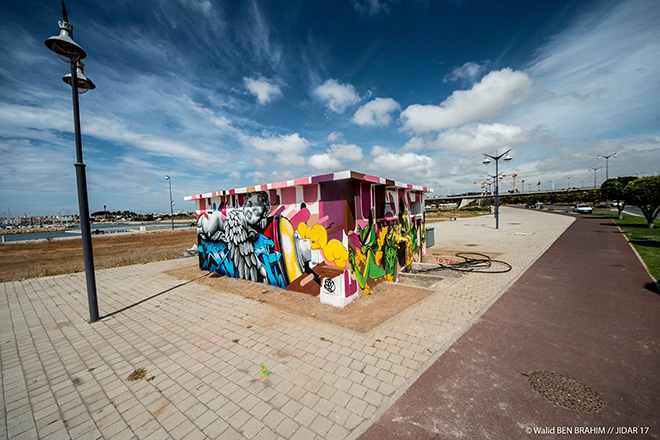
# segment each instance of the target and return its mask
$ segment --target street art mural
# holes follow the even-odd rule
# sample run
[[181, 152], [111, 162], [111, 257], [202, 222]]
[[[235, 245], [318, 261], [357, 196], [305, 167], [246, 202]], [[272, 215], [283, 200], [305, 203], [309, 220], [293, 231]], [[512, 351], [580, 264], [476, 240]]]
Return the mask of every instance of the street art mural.
[[362, 294], [368, 294], [378, 282], [395, 281], [401, 269], [422, 258], [425, 243], [422, 192], [403, 188], [389, 188], [369, 182], [346, 180], [301, 184], [274, 184], [249, 188], [255, 191], [211, 193], [209, 197], [197, 197], [197, 228], [200, 268], [236, 278], [263, 283], [322, 297], [320, 301], [342, 307]]

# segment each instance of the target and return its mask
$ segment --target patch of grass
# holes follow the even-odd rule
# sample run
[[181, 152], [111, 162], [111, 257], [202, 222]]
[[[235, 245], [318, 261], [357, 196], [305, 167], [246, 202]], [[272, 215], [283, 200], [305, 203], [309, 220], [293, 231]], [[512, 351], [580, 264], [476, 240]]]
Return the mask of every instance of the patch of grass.
[[616, 219], [614, 220], [622, 230], [647, 266], [650, 272], [656, 280], [660, 280], [660, 220], [654, 220], [654, 228], [650, 229], [645, 218], [639, 217], [624, 216], [622, 220]]
[[146, 375], [146, 370], [143, 368], [138, 368], [133, 371], [127, 378], [128, 381], [135, 381], [143, 379]]
[[650, 229], [646, 220], [644, 217], [626, 216], [619, 220], [617, 215], [602, 215], [602, 217], [608, 218], [612, 218], [620, 228], [638, 253], [655, 279], [660, 281], [660, 219], [654, 220], [654, 228]]

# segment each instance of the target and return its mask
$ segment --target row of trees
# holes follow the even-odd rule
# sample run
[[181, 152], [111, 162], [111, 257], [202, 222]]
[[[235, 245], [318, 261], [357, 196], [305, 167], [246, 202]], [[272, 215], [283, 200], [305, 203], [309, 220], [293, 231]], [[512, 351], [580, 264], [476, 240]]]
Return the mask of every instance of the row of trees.
[[619, 218], [622, 218], [622, 212], [626, 204], [639, 207], [647, 220], [649, 228], [653, 228], [653, 221], [657, 215], [660, 209], [660, 176], [655, 176], [639, 178], [630, 176], [621, 177], [606, 180], [601, 186], [599, 190], [602, 196], [609, 200], [618, 202], [617, 206], [619, 214]]
[[529, 195], [501, 195], [499, 199], [501, 204], [534, 204], [538, 202], [548, 205], [557, 205], [581, 203], [587, 203], [598, 204], [602, 199], [598, 190], [593, 190], [589, 191], [570, 191], [553, 193]]
[[524, 196], [520, 195], [505, 195], [500, 197], [500, 204], [534, 204], [538, 202], [549, 205], [560, 204], [591, 203], [595, 205], [601, 202], [616, 202], [620, 219], [625, 205], [631, 205], [639, 207], [647, 220], [649, 228], [653, 228], [653, 221], [657, 216], [660, 209], [660, 176], [642, 177], [625, 176], [606, 180], [598, 190], [582, 192], [572, 191]]

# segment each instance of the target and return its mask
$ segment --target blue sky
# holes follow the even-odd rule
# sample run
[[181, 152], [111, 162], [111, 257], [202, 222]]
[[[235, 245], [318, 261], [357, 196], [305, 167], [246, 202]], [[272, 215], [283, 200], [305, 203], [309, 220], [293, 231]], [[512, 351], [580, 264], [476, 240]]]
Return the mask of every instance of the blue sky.
[[[656, 1], [477, 1], [353, 0], [319, 1], [115, 0], [70, 0], [66, 3], [76, 40], [87, 52], [85, 72], [98, 88], [80, 97], [83, 142], [91, 210], [168, 211], [167, 173], [171, 176], [176, 209], [193, 210], [193, 204], [182, 200], [187, 195], [350, 169], [435, 188], [437, 194], [477, 190], [486, 173], [494, 174], [494, 165], [482, 166], [483, 153], [495, 154], [511, 147], [514, 160], [502, 166], [504, 173], [517, 173], [527, 186], [564, 187], [593, 185], [593, 168], [606, 165], [598, 156], [618, 152], [618, 157], [609, 160], [609, 175], [660, 175], [660, 4]], [[71, 91], [61, 78], [69, 68], [44, 46], [45, 39], [58, 33], [59, 0], [0, 3], [3, 40], [0, 75], [0, 212], [14, 215], [77, 212]], [[605, 168], [596, 172], [599, 185], [605, 177]], [[503, 182], [504, 192], [513, 184]]]

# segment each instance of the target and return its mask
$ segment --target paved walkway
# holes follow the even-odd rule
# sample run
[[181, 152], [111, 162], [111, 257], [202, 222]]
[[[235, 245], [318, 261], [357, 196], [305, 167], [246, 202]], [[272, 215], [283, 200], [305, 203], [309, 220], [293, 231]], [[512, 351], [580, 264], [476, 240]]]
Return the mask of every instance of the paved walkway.
[[[361, 436], [359, 440], [380, 439], [422, 439], [441, 438], [485, 439], [578, 438], [639, 439], [660, 438], [660, 295], [653, 291], [652, 280], [614, 223], [597, 217], [581, 216], [537, 262], [439, 359], [430, 367], [386, 413]], [[535, 392], [524, 375], [537, 370], [557, 372], [583, 382], [601, 396], [605, 405], [599, 412], [588, 414], [568, 410], [555, 405]]]
[[[308, 318], [299, 317], [237, 295], [216, 292], [204, 286], [177, 280], [162, 273], [168, 269], [197, 264], [194, 258], [96, 271], [101, 315], [111, 316], [89, 325], [83, 273], [0, 284], [0, 358], [2, 377], [0, 395], [0, 438], [170, 438], [341, 439], [360, 434], [410, 386], [569, 226], [574, 217], [503, 208], [498, 231], [491, 216], [435, 224], [435, 247], [500, 253], [498, 258], [513, 264], [513, 271], [503, 274], [472, 274], [442, 281], [441, 290], [365, 334], [358, 333]], [[126, 379], [137, 367], [146, 369], [146, 379], [131, 382]], [[262, 369], [272, 373], [263, 379]]]

